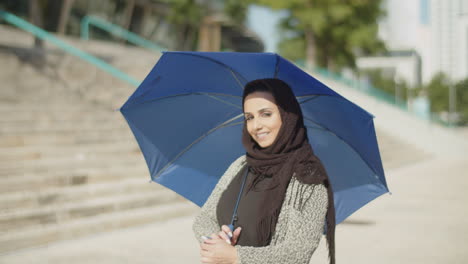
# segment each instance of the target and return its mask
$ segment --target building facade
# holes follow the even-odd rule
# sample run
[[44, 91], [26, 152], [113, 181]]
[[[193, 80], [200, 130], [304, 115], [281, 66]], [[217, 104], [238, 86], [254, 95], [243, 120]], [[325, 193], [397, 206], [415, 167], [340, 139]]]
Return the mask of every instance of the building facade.
[[384, 4], [387, 11], [387, 16], [380, 24], [379, 36], [387, 43], [389, 50], [415, 50], [421, 57], [422, 66], [421, 77], [423, 83], [428, 83], [436, 73], [442, 72], [448, 75], [454, 82], [468, 77], [468, 0], [422, 0], [416, 1], [394, 0], [387, 0]]

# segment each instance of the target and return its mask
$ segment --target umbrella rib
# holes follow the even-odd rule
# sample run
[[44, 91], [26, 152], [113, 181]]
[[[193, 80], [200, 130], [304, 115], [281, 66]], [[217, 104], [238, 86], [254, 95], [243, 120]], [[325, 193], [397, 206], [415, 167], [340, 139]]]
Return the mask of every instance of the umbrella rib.
[[212, 95], [201, 93], [199, 94], [204, 95], [205, 95], [213, 99], [221, 102], [235, 107], [239, 109], [241, 109], [241, 107], [230, 102], [226, 101], [223, 100], [219, 98]]
[[[243, 114], [238, 114], [240, 115], [235, 116], [232, 118], [211, 129], [202, 135], [190, 144], [178, 154], [161, 169], [154, 177], [155, 178], [159, 177], [166, 169], [170, 166], [181, 156], [186, 152], [194, 145], [199, 142], [217, 129], [225, 127], [231, 122], [243, 116]], [[238, 122], [241, 123], [243, 122]]]
[[[193, 93], [186, 93], [170, 95], [162, 97], [152, 99], [144, 101], [145, 102], [138, 102], [138, 105], [142, 105], [148, 103], [154, 102], [155, 101], [169, 98], [174, 97], [184, 96], [193, 95], [209, 95], [209, 94], [222, 96], [231, 97], [236, 97], [241, 98], [241, 96], [229, 95], [230, 94], [212, 93], [206, 93], [197, 92]], [[236, 107], [240, 108], [240, 107], [236, 105]]]
[[310, 122], [315, 124], [324, 130], [328, 131], [329, 132], [342, 141], [346, 144], [356, 153], [357, 153], [361, 160], [365, 162], [369, 168], [371, 168], [375, 175], [378, 175], [374, 167], [369, 164], [356, 149], [353, 145], [349, 143], [341, 137], [329, 129], [318, 123], [308, 118], [304, 117], [304, 120], [306, 120]]
[[313, 95], [311, 96], [306, 96], [296, 97], [298, 98], [302, 98], [309, 97], [311, 97], [306, 99], [306, 100], [299, 102], [299, 104], [302, 104], [318, 98], [319, 97], [324, 95]]
[[[244, 89], [244, 85], [242, 85], [242, 84], [235, 74], [232, 69], [229, 68], [230, 71], [234, 78], [237, 82], [239, 86], [242, 90]], [[243, 77], [242, 77], [242, 78], [246, 79]]]

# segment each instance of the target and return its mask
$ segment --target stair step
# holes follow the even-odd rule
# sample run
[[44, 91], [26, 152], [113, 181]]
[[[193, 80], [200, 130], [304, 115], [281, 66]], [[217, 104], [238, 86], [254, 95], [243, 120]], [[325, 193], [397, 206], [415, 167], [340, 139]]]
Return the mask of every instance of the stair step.
[[[88, 122], [89, 123], [93, 122], [97, 125], [102, 124], [106, 122], [117, 122], [122, 123], [127, 122], [119, 117], [112, 116], [114, 113], [109, 114], [109, 113], [104, 114], [97, 111], [94, 116], [91, 111], [90, 114], [84, 114], [79, 112], [75, 113], [71, 113], [66, 115], [62, 113], [55, 115], [50, 115], [50, 113], [31, 113], [27, 112], [23, 113], [7, 113], [0, 117], [0, 126], [19, 125], [24, 125], [28, 124], [37, 123], [46, 124], [51, 126], [62, 123], [73, 123], [78, 124], [83, 122], [84, 123]], [[0, 115], [2, 115], [1, 111]]]
[[198, 210], [196, 206], [187, 201], [175, 203], [166, 204], [111, 213], [94, 217], [86, 218], [81, 219], [62, 224], [46, 226], [24, 231], [20, 230], [14, 230], [4, 235], [0, 236], [0, 253], [11, 252], [20, 249], [48, 244], [55, 241], [73, 239], [83, 236], [134, 226], [169, 220], [178, 217], [193, 215]]
[[24, 135], [40, 133], [55, 134], [53, 133], [72, 134], [80, 134], [87, 131], [107, 133], [111, 133], [115, 131], [130, 131], [128, 127], [129, 126], [122, 122], [110, 122], [106, 124], [97, 124], [93, 122], [73, 123], [65, 123], [58, 125], [51, 126], [47, 124], [20, 124], [9, 126], [0, 126], [0, 135]]
[[40, 123], [44, 124], [53, 125], [61, 123], [70, 123], [93, 122], [98, 125], [107, 122], [113, 122], [126, 123], [123, 116], [120, 116], [120, 113], [108, 112], [110, 113], [104, 113], [96, 110], [92, 111], [88, 110], [86, 113], [80, 112], [68, 112], [52, 114], [49, 112], [32, 112], [8, 111], [8, 113], [0, 113], [0, 125], [4, 126], [13, 125], [18, 125], [36, 123]]
[[33, 229], [42, 226], [52, 225], [64, 223], [73, 220], [107, 214], [118, 211], [122, 211], [139, 208], [142, 208], [159, 204], [166, 204], [185, 200], [181, 196], [168, 189], [161, 189], [149, 193], [135, 194], [120, 194], [96, 198], [92, 200], [78, 201], [74, 203], [60, 204], [38, 207], [24, 211], [0, 212], [0, 237], [9, 231], [6, 230]]
[[148, 170], [145, 164], [130, 166], [124, 164], [120, 164], [112, 167], [94, 168], [77, 168], [73, 169], [67, 168], [56, 169], [35, 174], [31, 173], [12, 177], [0, 177], [0, 193], [26, 192], [30, 192], [30, 190], [37, 190], [44, 191], [55, 188], [68, 187], [76, 187], [100, 183], [105, 183], [127, 179], [134, 178], [151, 181]]
[[66, 145], [87, 144], [92, 144], [102, 142], [114, 142], [135, 140], [128, 127], [125, 129], [113, 130], [104, 132], [102, 131], [79, 131], [81, 132], [72, 131], [56, 133], [33, 133], [18, 135], [19, 134], [0, 135], [0, 147], [27, 146], [27, 145], [36, 146], [42, 146], [54, 144]]
[[68, 186], [43, 189], [36, 189], [24, 191], [0, 193], [0, 213], [6, 213], [45, 206], [70, 203], [119, 194], [125, 193], [128, 194], [153, 192], [165, 187], [150, 181], [149, 183], [148, 178], [141, 174], [141, 177], [118, 180], [114, 180], [110, 182], [98, 183], [75, 186]]
[[80, 157], [100, 154], [121, 153], [121, 154], [128, 153], [141, 153], [140, 149], [136, 141], [132, 142], [121, 142], [115, 143], [109, 142], [101, 143], [97, 143], [89, 145], [56, 145], [40, 147], [36, 146], [4, 147], [0, 149], [0, 161], [19, 160], [24, 160], [65, 157], [63, 156], [72, 157]]
[[80, 156], [69, 156], [53, 158], [47, 158], [35, 160], [24, 160], [16, 162], [6, 161], [0, 161], [0, 179], [4, 176], [21, 174], [27, 172], [32, 172], [51, 171], [60, 168], [94, 167], [101, 167], [112, 166], [115, 164], [125, 164], [129, 165], [140, 164], [144, 164], [143, 156], [139, 153], [135, 152], [136, 153], [117, 153], [105, 155], [106, 154], [92, 154]]

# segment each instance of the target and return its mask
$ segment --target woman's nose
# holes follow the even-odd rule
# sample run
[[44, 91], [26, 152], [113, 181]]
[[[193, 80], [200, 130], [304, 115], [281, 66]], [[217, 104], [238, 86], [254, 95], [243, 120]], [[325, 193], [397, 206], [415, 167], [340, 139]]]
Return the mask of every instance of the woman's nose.
[[260, 120], [259, 122], [259, 119], [254, 119], [254, 129], [256, 130], [260, 130], [262, 128], [262, 124]]

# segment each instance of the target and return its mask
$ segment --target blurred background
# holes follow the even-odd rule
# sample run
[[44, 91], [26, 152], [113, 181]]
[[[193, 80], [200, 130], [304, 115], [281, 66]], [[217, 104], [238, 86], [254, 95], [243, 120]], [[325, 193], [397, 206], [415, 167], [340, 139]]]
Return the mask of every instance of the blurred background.
[[[165, 50], [260, 52], [275, 52], [295, 63], [339, 93], [376, 116], [375, 125], [388, 184], [393, 195], [385, 195], [363, 208], [337, 227], [337, 263], [468, 263], [468, 208], [468, 172], [468, 0], [199, 0], [0, 0], [0, 254], [0, 263], [199, 263], [198, 245], [191, 231], [192, 220], [199, 208], [176, 194], [151, 181], [145, 163], [137, 144], [118, 109], [149, 72]], [[326, 247], [323, 239], [310, 263], [326, 263]]]

